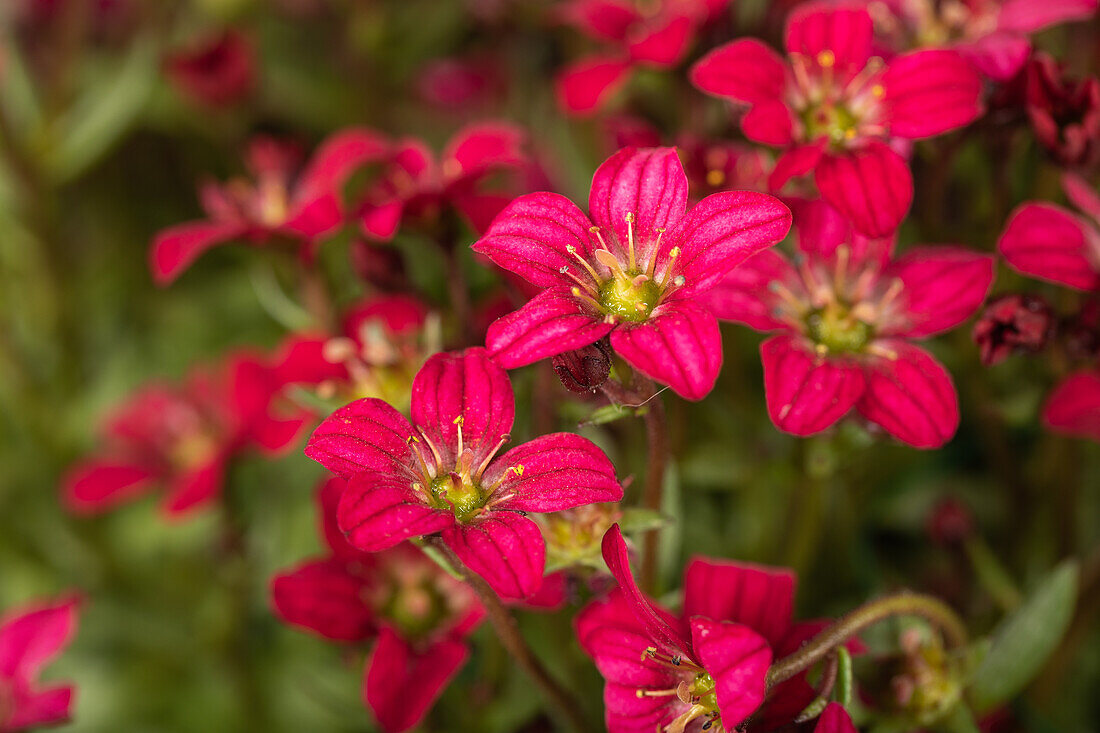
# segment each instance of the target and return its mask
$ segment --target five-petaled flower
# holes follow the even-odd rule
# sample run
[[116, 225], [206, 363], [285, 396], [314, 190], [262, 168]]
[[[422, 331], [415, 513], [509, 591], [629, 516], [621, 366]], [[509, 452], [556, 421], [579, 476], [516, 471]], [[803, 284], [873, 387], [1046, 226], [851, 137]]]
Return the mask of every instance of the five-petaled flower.
[[40, 689], [37, 677], [42, 670], [70, 641], [76, 629], [78, 600], [74, 597], [54, 603], [33, 605], [11, 610], [0, 618], [0, 733], [8, 733], [62, 723], [69, 720], [74, 687], [70, 685], [60, 685]]
[[692, 83], [707, 93], [749, 104], [751, 108], [741, 120], [742, 131], [752, 140], [785, 149], [770, 177], [771, 189], [779, 191], [790, 178], [812, 172], [821, 195], [852, 221], [857, 230], [870, 237], [891, 234], [904, 218], [913, 198], [912, 176], [906, 160], [894, 149], [912, 140], [938, 135], [968, 124], [980, 115], [981, 78], [955, 50], [927, 50], [901, 55], [886, 62], [872, 54], [873, 21], [865, 8], [811, 3], [793, 12], [786, 33], [787, 62], [757, 39], [740, 39], [711, 51], [692, 68]]
[[300, 155], [295, 147], [268, 137], [258, 137], [252, 140], [246, 152], [246, 165], [253, 179], [236, 178], [224, 184], [209, 182], [200, 187], [200, 198], [207, 219], [172, 226], [155, 235], [150, 254], [150, 265], [155, 279], [162, 284], [170, 283], [207, 250], [216, 245], [241, 240], [260, 245], [275, 239], [284, 239], [303, 245], [302, 256], [311, 256], [318, 241], [336, 230], [344, 219], [341, 189], [356, 170], [369, 163], [380, 160], [389, 150], [389, 144], [383, 137], [367, 129], [352, 128], [335, 133], [321, 144], [307, 165], [300, 167]]
[[387, 733], [399, 733], [418, 724], [465, 661], [469, 653], [464, 639], [480, 623], [484, 612], [468, 586], [449, 575], [408, 542], [379, 553], [365, 553], [349, 545], [336, 524], [337, 505], [346, 486], [346, 480], [333, 477], [322, 483], [317, 496], [322, 532], [328, 547], [328, 555], [308, 561], [272, 579], [271, 593], [274, 610], [285, 622], [314, 631], [326, 638], [345, 643], [376, 642], [367, 662], [362, 697]]
[[491, 353], [507, 369], [521, 366], [590, 344], [609, 334], [612, 348], [634, 367], [688, 399], [699, 400], [712, 389], [722, 364], [721, 340], [715, 317], [699, 303], [700, 296], [743, 260], [784, 238], [790, 226], [790, 211], [778, 200], [765, 194], [743, 191], [712, 194], [688, 210], [688, 180], [674, 148], [623, 149], [604, 162], [594, 175], [589, 201], [591, 219], [563, 195], [545, 192], [518, 197], [500, 214], [473, 249], [544, 290], [520, 309], [491, 325], [485, 341]]
[[480, 574], [503, 599], [526, 599], [541, 588], [545, 563], [545, 544], [538, 526], [524, 513], [556, 511], [595, 502], [619, 501], [623, 493], [610, 461], [596, 445], [579, 435], [560, 433], [542, 436], [497, 455], [508, 440], [514, 417], [514, 397], [507, 373], [480, 347], [457, 353], [440, 353], [429, 359], [414, 379], [411, 402], [412, 424], [389, 404], [377, 399], [362, 399], [336, 411], [315, 430], [305, 453], [337, 474], [351, 479], [337, 511], [339, 524], [353, 545], [367, 552], [381, 551], [412, 537], [437, 534], [472, 571]]
[[768, 411], [773, 422], [784, 431], [804, 436], [825, 430], [853, 409], [903, 442], [921, 448], [939, 448], [955, 434], [959, 418], [956, 390], [948, 373], [930, 354], [908, 342], [952, 329], [978, 310], [991, 287], [994, 271], [993, 258], [957, 247], [924, 245], [893, 259], [891, 242], [861, 238], [825, 202], [815, 201], [796, 206], [799, 252], [793, 262], [775, 251], [762, 252], [731, 273], [709, 296], [710, 306], [718, 317], [747, 324], [757, 330], [785, 332], [766, 340], [761, 346]]

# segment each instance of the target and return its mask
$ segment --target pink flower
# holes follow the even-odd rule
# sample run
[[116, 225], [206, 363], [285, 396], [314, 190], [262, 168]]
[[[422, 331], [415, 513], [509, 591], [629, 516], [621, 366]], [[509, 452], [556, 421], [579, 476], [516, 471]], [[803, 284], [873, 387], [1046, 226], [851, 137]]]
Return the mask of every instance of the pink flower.
[[762, 252], [732, 273], [709, 295], [710, 306], [719, 318], [737, 321], [761, 331], [781, 331], [761, 345], [768, 408], [772, 421], [782, 430], [804, 437], [826, 429], [854, 409], [901, 441], [920, 448], [939, 448], [953, 436], [959, 420], [956, 392], [948, 372], [929, 354], [909, 342], [954, 328], [978, 310], [992, 285], [994, 259], [955, 246], [920, 246], [895, 259], [890, 242], [867, 240], [850, 232], [837, 213], [821, 202], [809, 202], [798, 211], [799, 235], [797, 264], [775, 252]]
[[956, 51], [928, 50], [898, 56], [887, 63], [872, 54], [872, 19], [865, 8], [812, 3], [793, 12], [786, 33], [787, 62], [758, 40], [741, 39], [712, 50], [692, 68], [693, 84], [708, 93], [746, 103], [751, 107], [741, 122], [743, 133], [753, 141], [784, 148], [769, 181], [773, 190], [779, 190], [790, 178], [812, 172], [821, 195], [853, 222], [858, 231], [871, 237], [891, 234], [902, 221], [912, 201], [913, 185], [908, 165], [895, 148], [913, 140], [935, 136], [966, 125], [980, 115], [981, 78]]
[[379, 399], [360, 399], [335, 412], [316, 429], [307, 446], [306, 454], [337, 474], [351, 479], [338, 511], [339, 525], [353, 545], [369, 553], [384, 550], [412, 537], [438, 534], [471, 570], [481, 575], [503, 599], [523, 599], [540, 590], [545, 562], [545, 545], [538, 527], [525, 513], [555, 511], [585, 504], [620, 500], [623, 494], [612, 465], [600, 449], [581, 436], [562, 433], [546, 435], [497, 455], [508, 439], [514, 416], [514, 398], [507, 374], [482, 348], [436, 355], [427, 361], [413, 383], [411, 404], [412, 424], [392, 407]]
[[256, 55], [253, 46], [243, 34], [232, 28], [221, 33], [202, 39], [193, 47], [174, 52], [165, 59], [164, 70], [170, 80], [185, 94], [201, 104], [213, 107], [225, 106], [240, 100], [251, 92], [256, 80]]
[[483, 122], [463, 128], [449, 141], [438, 161], [424, 142], [411, 138], [396, 142], [386, 159], [380, 176], [367, 191], [358, 211], [363, 236], [375, 241], [389, 241], [403, 223], [415, 222], [427, 226], [438, 226], [441, 213], [450, 208], [456, 210], [476, 232], [481, 232], [510, 199], [507, 191], [487, 186], [493, 176], [505, 172], [522, 175], [530, 173], [529, 161], [523, 149], [526, 137], [521, 129], [507, 122]]
[[939, 2], [935, 0], [885, 0], [882, 13], [875, 18], [880, 31], [897, 46], [907, 48], [930, 46], [956, 48], [987, 77], [1000, 82], [1008, 81], [1023, 67], [1031, 49], [1030, 34], [1069, 21], [1085, 20], [1095, 13], [1098, 6], [1097, 0], [963, 0], [959, 2]]
[[352, 128], [334, 134], [321, 144], [308, 164], [299, 172], [299, 155], [293, 147], [266, 137], [254, 138], [247, 151], [246, 163], [253, 180], [234, 179], [225, 184], [205, 183], [200, 190], [200, 196], [207, 218], [170, 227], [155, 236], [150, 253], [150, 266], [158, 284], [170, 283], [205, 251], [217, 245], [240, 239], [258, 245], [281, 239], [306, 245], [303, 254], [309, 256], [318, 241], [338, 228], [343, 221], [341, 190], [350, 175], [363, 165], [380, 159], [388, 148], [383, 138], [368, 129]]
[[[618, 525], [612, 526], [603, 539], [603, 554], [620, 587], [604, 600], [594, 602], [577, 617], [576, 629], [581, 646], [593, 659], [606, 680], [604, 695], [606, 724], [610, 733], [652, 732], [683, 733], [690, 725], [692, 730], [734, 731], [765, 701], [765, 678], [773, 656], [767, 640], [744, 623], [713, 618], [690, 604], [705, 599], [686, 595], [683, 615], [678, 618], [656, 606], [637, 589], [630, 571], [627, 549]], [[725, 594], [728, 588], [716, 585], [712, 590]]]
[[78, 601], [74, 598], [55, 603], [41, 605], [37, 604], [11, 610], [0, 619], [0, 733], [7, 733], [63, 723], [69, 720], [74, 687], [70, 685], [60, 685], [41, 689], [37, 678], [42, 669], [70, 642], [76, 628]]
[[1003, 361], [1013, 354], [1019, 352], [1037, 353], [1044, 349], [1054, 334], [1056, 321], [1053, 310], [1043, 298], [1026, 294], [1006, 294], [990, 302], [977, 321], [972, 332], [973, 339], [980, 349], [980, 358], [983, 366], [992, 366]]
[[579, 114], [591, 113], [603, 105], [616, 91], [624, 87], [634, 69], [646, 67], [661, 69], [671, 68], [682, 60], [701, 24], [724, 9], [729, 0], [660, 0], [644, 10], [625, 0], [569, 0], [562, 11], [563, 19], [586, 35], [607, 46], [607, 51], [576, 62], [560, 74], [556, 82], [557, 97], [562, 108], [568, 112]]
[[292, 444], [304, 427], [304, 414], [274, 415], [269, 404], [281, 388], [270, 368], [258, 357], [242, 354], [232, 357], [222, 370], [195, 369], [181, 385], [153, 383], [139, 390], [109, 418], [104, 427], [104, 446], [100, 452], [71, 468], [63, 480], [63, 499], [72, 511], [87, 513], [104, 511], [161, 485], [168, 491], [162, 506], [168, 515], [178, 515], [207, 504], [219, 496], [230, 460], [252, 444], [274, 453]]
[[336, 525], [337, 506], [346, 487], [346, 480], [334, 477], [321, 484], [318, 497], [323, 536], [329, 553], [276, 576], [271, 583], [272, 604], [278, 616], [290, 624], [313, 631], [326, 638], [345, 643], [376, 642], [367, 662], [363, 690], [364, 701], [387, 733], [400, 733], [418, 724], [469, 656], [464, 638], [477, 627], [485, 614], [470, 589], [406, 542], [376, 554], [365, 553], [349, 545]]
[[604, 162], [594, 175], [589, 201], [591, 219], [569, 200], [555, 193], [535, 193], [517, 198], [498, 216], [474, 250], [544, 290], [519, 310], [491, 325], [485, 342], [493, 356], [506, 368], [517, 367], [588, 345], [609, 334], [613, 349], [635, 368], [688, 399], [699, 400], [713, 388], [723, 360], [716, 318], [700, 302], [700, 296], [743, 260], [782, 239], [790, 227], [790, 213], [782, 203], [768, 195], [744, 191], [713, 194], [688, 211], [688, 182], [674, 148], [637, 149], [625, 148]]

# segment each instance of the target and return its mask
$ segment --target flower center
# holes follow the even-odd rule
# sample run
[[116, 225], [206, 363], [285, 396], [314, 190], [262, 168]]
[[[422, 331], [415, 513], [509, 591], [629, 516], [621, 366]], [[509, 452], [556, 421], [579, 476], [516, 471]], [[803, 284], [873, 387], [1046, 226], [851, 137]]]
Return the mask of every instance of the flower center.
[[641, 322], [647, 319], [660, 297], [660, 290], [654, 281], [644, 277], [637, 277], [643, 273], [624, 273], [624, 277], [612, 277], [600, 285], [598, 301], [603, 312], [619, 319], [634, 322]]
[[811, 105], [801, 111], [801, 118], [809, 139], [816, 139], [820, 137], [826, 137], [834, 143], [840, 143], [854, 138], [857, 134], [859, 119], [842, 103], [834, 103], [824, 102], [817, 105]]
[[428, 582], [422, 580], [414, 584], [398, 584], [382, 611], [382, 615], [391, 620], [402, 632], [406, 637], [415, 638], [421, 637], [438, 627], [447, 614], [446, 600], [437, 589]]
[[465, 522], [475, 517], [485, 505], [486, 497], [480, 487], [475, 485], [467, 478], [455, 473], [440, 476], [432, 480], [430, 484], [430, 489], [436, 508], [445, 509], [451, 508], [459, 521]]
[[676, 687], [663, 690], [637, 689], [636, 694], [638, 698], [674, 696], [688, 708], [663, 728], [664, 733], [683, 733], [689, 724], [700, 718], [707, 718], [700, 729], [714, 733], [725, 733], [720, 717], [716, 693], [716, 684], [712, 676], [695, 663], [680, 656], [668, 656], [649, 646], [643, 653], [642, 659], [658, 666], [666, 667], [675, 672], [684, 675]]
[[794, 78], [789, 93], [791, 107], [798, 111], [802, 129], [802, 140], [809, 142], [824, 137], [835, 147], [842, 147], [860, 138], [882, 136], [886, 130], [880, 122], [880, 102], [886, 92], [879, 80], [883, 63], [878, 57], [872, 58], [863, 69], [852, 75], [852, 69], [836, 69], [836, 56], [831, 50], [823, 50], [811, 59], [795, 52], [791, 56], [791, 66]]
[[852, 309], [839, 302], [820, 308], [814, 309], [806, 318], [806, 333], [817, 344], [824, 347], [827, 351], [837, 353], [859, 353], [874, 337], [874, 327], [853, 316]]

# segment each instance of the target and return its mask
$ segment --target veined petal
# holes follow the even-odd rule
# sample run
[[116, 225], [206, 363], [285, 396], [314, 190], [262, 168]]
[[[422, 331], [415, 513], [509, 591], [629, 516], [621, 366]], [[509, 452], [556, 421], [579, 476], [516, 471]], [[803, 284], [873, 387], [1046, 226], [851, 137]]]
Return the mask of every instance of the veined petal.
[[700, 295], [696, 300], [720, 320], [735, 321], [761, 331], [789, 329], [789, 324], [774, 315], [774, 299], [768, 289], [770, 282], [793, 283], [787, 287], [798, 288], [792, 284], [801, 282], [793, 266], [785, 257], [773, 250], [763, 250], [732, 270], [713, 288]]
[[790, 210], [778, 199], [770, 195], [751, 191], [713, 193], [699, 202], [667, 237], [658, 256], [656, 271], [662, 272], [667, 268], [671, 249], [679, 247], [679, 253], [669, 277], [683, 275], [687, 282], [672, 295], [674, 299], [691, 297], [710, 288], [741, 262], [782, 240], [790, 229], [792, 218]]
[[276, 614], [287, 623], [311, 630], [329, 639], [345, 641], [357, 641], [370, 638], [376, 629], [373, 611], [365, 602], [365, 593], [369, 588], [364, 577], [350, 573], [346, 561], [331, 559], [307, 562], [290, 571], [275, 576], [271, 583], [271, 600]]
[[355, 401], [336, 411], [322, 422], [314, 431], [306, 445], [305, 454], [338, 475], [346, 477], [362, 472], [404, 475], [403, 467], [416, 465], [411, 443], [414, 432], [407, 419], [391, 406], [379, 399], [368, 398]]
[[495, 505], [498, 509], [534, 512], [552, 512], [592, 503], [620, 501], [623, 495], [622, 487], [616, 478], [613, 464], [599, 447], [584, 437], [569, 433], [557, 433], [542, 436], [514, 448], [493, 461], [484, 474], [482, 484], [492, 485], [503, 479], [496, 495], [512, 497]]
[[898, 439], [915, 447], [924, 449], [939, 448], [953, 437], [959, 422], [958, 398], [950, 376], [941, 364], [926, 352], [904, 341], [895, 339], [875, 342], [878, 348], [890, 352], [891, 357], [877, 357], [869, 361], [865, 369], [867, 387], [858, 405], [860, 413]]
[[851, 221], [856, 230], [870, 237], [883, 237], [893, 233], [900, 224], [909, 209], [913, 196], [913, 179], [907, 163], [893, 150], [881, 142], [871, 141], [861, 148], [845, 154], [824, 154], [815, 170], [815, 180], [822, 196]]
[[767, 671], [772, 661], [772, 652], [765, 639], [746, 626], [736, 623], [714, 621], [703, 617], [694, 617], [690, 622], [693, 643], [698, 661], [714, 680], [718, 706], [725, 730], [734, 730], [762, 704], [765, 696]]
[[679, 300], [658, 306], [647, 321], [635, 324], [622, 323], [611, 332], [611, 344], [614, 350], [632, 366], [651, 378], [667, 385], [685, 399], [696, 401], [706, 396], [714, 386], [722, 364], [722, 343], [717, 321], [711, 313], [689, 301]]
[[117, 504], [140, 494], [149, 489], [156, 475], [149, 467], [138, 464], [100, 459], [94, 459], [71, 468], [62, 481], [62, 492], [67, 507], [78, 512], [93, 512], [105, 510]]
[[831, 65], [844, 80], [864, 69], [869, 59], [872, 48], [873, 26], [871, 16], [864, 7], [838, 6], [825, 2], [804, 3], [791, 14], [786, 31], [785, 46], [789, 54], [800, 54], [812, 63], [819, 64], [823, 54], [832, 54]]
[[455, 639], [444, 639], [418, 650], [390, 629], [383, 629], [380, 633], [367, 665], [363, 693], [365, 702], [371, 709], [385, 733], [401, 733], [417, 725], [423, 718], [468, 658], [468, 650], [465, 644]]
[[515, 406], [511, 383], [505, 370], [492, 360], [485, 349], [478, 347], [459, 352], [446, 352], [433, 355], [417, 373], [412, 386], [411, 411], [414, 424], [442, 451], [449, 451], [452, 457], [458, 458], [460, 444], [474, 452], [474, 466], [478, 466], [511, 430], [514, 418]]
[[238, 238], [246, 232], [246, 225], [236, 222], [195, 221], [174, 226], [159, 232], [154, 238], [150, 252], [150, 266], [155, 280], [160, 286], [169, 284], [194, 262], [200, 255], [213, 246]]
[[495, 321], [487, 330], [486, 343], [488, 350], [503, 367], [511, 369], [522, 366], [594, 343], [611, 331], [613, 325], [606, 322], [590, 307], [584, 304], [565, 289], [555, 288], [540, 293], [518, 310]]
[[579, 642], [583, 650], [592, 658], [600, 672], [608, 682], [638, 688], [661, 689], [675, 686], [676, 680], [666, 667], [646, 662], [644, 651], [654, 645], [645, 628], [636, 619], [621, 589], [615, 589], [606, 598], [594, 600], [577, 615], [575, 625]]
[[[577, 282], [565, 273], [570, 272], [587, 282], [592, 278], [578, 260], [578, 256], [588, 262], [594, 261], [592, 254], [597, 247], [593, 246], [590, 230], [592, 223], [572, 201], [558, 194], [543, 192], [529, 194], [516, 198], [494, 219], [485, 235], [473, 245], [473, 250], [488, 257], [497, 265], [518, 275], [539, 287], [572, 286]], [[575, 249], [576, 254], [569, 253], [569, 248]]]
[[746, 563], [716, 561], [708, 558], [695, 558], [690, 563], [685, 574], [683, 613], [685, 617], [703, 616], [716, 621], [730, 621], [745, 625], [763, 637], [774, 649], [791, 628], [796, 581], [795, 573], [790, 569], [768, 567]]
[[718, 47], [703, 56], [692, 68], [690, 74], [691, 82], [699, 89], [712, 95], [730, 98], [751, 104], [780, 101], [786, 87], [786, 66], [781, 56], [765, 44], [755, 39], [741, 39]]
[[865, 387], [862, 369], [855, 361], [842, 357], [836, 358], [820, 357], [803, 344], [803, 337], [796, 335], [779, 335], [769, 339], [761, 345], [766, 397], [769, 414], [774, 424], [783, 431], [804, 437], [825, 430], [847, 414], [860, 398]]
[[1100, 234], [1064, 208], [1045, 203], [1025, 203], [1013, 212], [998, 243], [998, 249], [1009, 265], [1022, 273], [1082, 290], [1100, 289], [1100, 276], [1095, 265], [1089, 258], [1089, 237], [1094, 237], [1100, 242]]
[[886, 106], [886, 121], [892, 134], [899, 137], [915, 139], [937, 135], [963, 126], [975, 120], [982, 112], [981, 97], [982, 81], [975, 69], [958, 53], [951, 50], [934, 49], [917, 51], [894, 58], [886, 69], [881, 82], [885, 91], [883, 101]]
[[580, 115], [590, 114], [605, 104], [629, 80], [630, 62], [617, 58], [596, 57], [584, 60], [573, 64], [559, 74], [555, 81], [555, 91], [559, 104], [566, 112]]
[[469, 569], [479, 575], [504, 599], [524, 599], [534, 594], [541, 587], [545, 565], [545, 543], [538, 525], [523, 515], [506, 511], [490, 511], [468, 524], [456, 524], [443, 532], [443, 539]]
[[427, 504], [422, 493], [413, 488], [410, 482], [401, 478], [361, 472], [351, 479], [340, 500], [337, 512], [338, 525], [353, 546], [366, 552], [377, 552], [393, 547], [408, 538], [432, 534], [453, 527], [455, 522], [453, 513], [436, 509]]
[[1100, 373], [1089, 371], [1074, 374], [1058, 385], [1050, 396], [1043, 410], [1043, 421], [1052, 428], [1063, 433], [1085, 437], [1100, 441]]
[[884, 279], [899, 278], [904, 285], [903, 295], [905, 311], [898, 325], [881, 330], [881, 335], [901, 335], [917, 338], [931, 335], [953, 328], [974, 314], [984, 301], [992, 285], [994, 274], [994, 262], [991, 256], [956, 247], [934, 246], [910, 250], [891, 264], [882, 275]]
[[[674, 228], [687, 211], [688, 181], [675, 147], [639, 148], [628, 147], [620, 150], [600, 165], [593, 177], [589, 200], [589, 210], [592, 222], [604, 230], [604, 240], [622, 260], [626, 262], [628, 245], [628, 214], [633, 215], [632, 234], [638, 261], [645, 261], [658, 237], [658, 230]], [[614, 242], [607, 236], [607, 232], [615, 232]]]

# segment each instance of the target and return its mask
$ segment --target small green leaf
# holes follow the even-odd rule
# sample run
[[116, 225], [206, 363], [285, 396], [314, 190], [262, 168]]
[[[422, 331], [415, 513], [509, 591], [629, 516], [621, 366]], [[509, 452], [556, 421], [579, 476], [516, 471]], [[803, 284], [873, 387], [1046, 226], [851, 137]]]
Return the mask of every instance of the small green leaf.
[[1039, 671], [1061, 640], [1071, 620], [1077, 593], [1078, 568], [1074, 561], [1066, 561], [1052, 571], [1018, 609], [1005, 618], [994, 633], [991, 647], [975, 673], [969, 694], [974, 710], [980, 713], [1008, 700], [1021, 691]]
[[846, 708], [850, 706], [852, 701], [853, 678], [852, 659], [850, 654], [845, 646], [841, 645], [837, 648], [838, 662], [835, 696], [836, 701]]
[[624, 418], [637, 416], [643, 413], [635, 409], [613, 404], [602, 407], [595, 410], [586, 418], [580, 422], [580, 426], [590, 426], [606, 424]]
[[938, 730], [944, 731], [944, 733], [979, 733], [979, 729], [975, 721], [973, 713], [964, 703], [960, 703], [944, 716], [934, 727]]
[[663, 528], [669, 520], [659, 512], [637, 507], [624, 510], [619, 521], [622, 531], [627, 534]]

